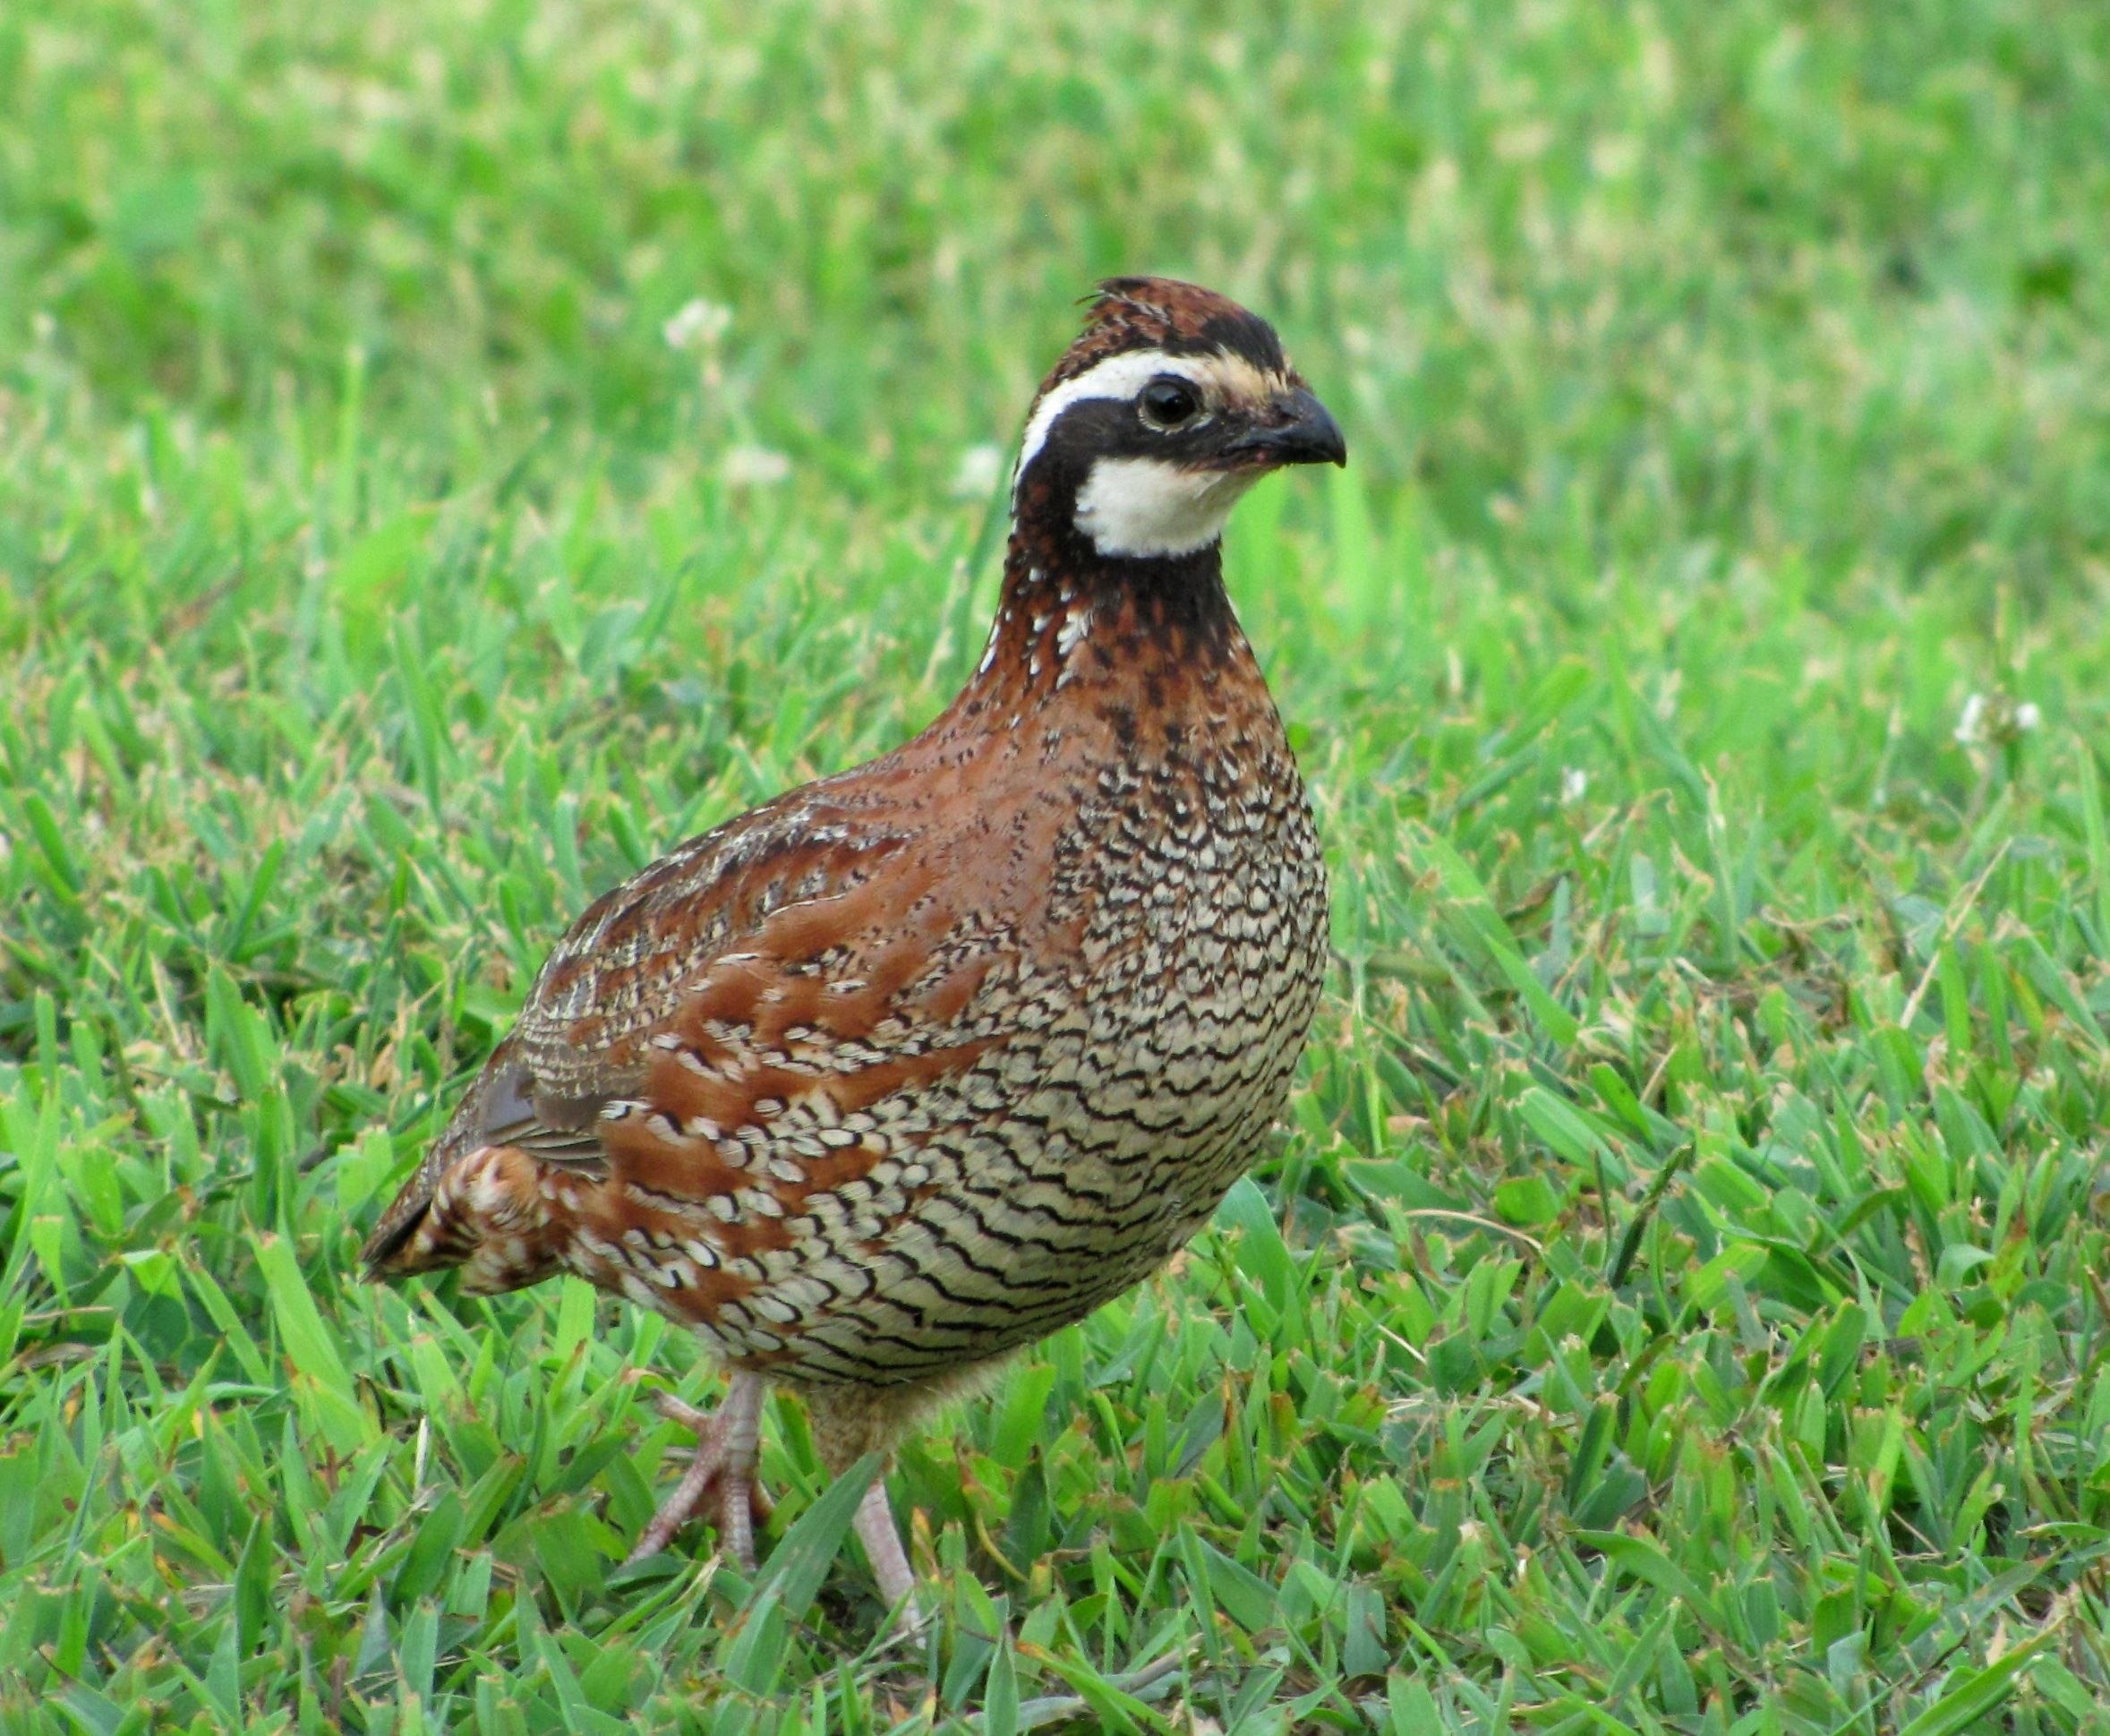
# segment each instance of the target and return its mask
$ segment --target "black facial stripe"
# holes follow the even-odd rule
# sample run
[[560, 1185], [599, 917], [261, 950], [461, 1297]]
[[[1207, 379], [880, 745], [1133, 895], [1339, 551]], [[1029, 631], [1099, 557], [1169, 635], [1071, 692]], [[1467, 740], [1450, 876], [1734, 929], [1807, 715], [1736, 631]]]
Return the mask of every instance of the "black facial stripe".
[[1078, 401], [1055, 418], [1033, 466], [1046, 475], [1065, 477], [1074, 485], [1081, 485], [1092, 462], [1102, 458], [1145, 458], [1201, 466], [1218, 456], [1233, 433], [1230, 416], [1205, 412], [1187, 424], [1170, 430], [1155, 429], [1141, 419], [1132, 399], [1090, 398]]

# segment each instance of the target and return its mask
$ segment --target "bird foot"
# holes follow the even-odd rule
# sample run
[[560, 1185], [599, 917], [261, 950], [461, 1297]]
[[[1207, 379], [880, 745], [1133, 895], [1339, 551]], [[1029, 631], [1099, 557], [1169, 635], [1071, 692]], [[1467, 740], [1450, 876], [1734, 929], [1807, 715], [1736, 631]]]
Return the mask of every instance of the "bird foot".
[[[702, 1411], [668, 1394], [655, 1398], [661, 1415], [694, 1432], [697, 1444], [685, 1474], [639, 1536], [623, 1565], [632, 1566], [663, 1550], [685, 1524], [703, 1514], [715, 1521], [722, 1552], [750, 1574], [756, 1566], [754, 1526], [771, 1513], [773, 1505], [756, 1480], [764, 1382], [755, 1374], [736, 1370], [715, 1412]], [[916, 1581], [893, 1516], [884, 1477], [876, 1475], [859, 1502], [852, 1526], [865, 1551], [882, 1601], [894, 1612], [905, 1635], [920, 1633], [927, 1619], [916, 1601]]]
[[756, 1481], [763, 1385], [757, 1376], [736, 1371], [715, 1413], [705, 1413], [666, 1394], [655, 1400], [662, 1415], [695, 1432], [697, 1443], [686, 1474], [642, 1533], [622, 1565], [631, 1567], [664, 1549], [682, 1526], [706, 1509], [716, 1523], [722, 1551], [750, 1574], [756, 1566], [754, 1526], [772, 1511], [772, 1503]]

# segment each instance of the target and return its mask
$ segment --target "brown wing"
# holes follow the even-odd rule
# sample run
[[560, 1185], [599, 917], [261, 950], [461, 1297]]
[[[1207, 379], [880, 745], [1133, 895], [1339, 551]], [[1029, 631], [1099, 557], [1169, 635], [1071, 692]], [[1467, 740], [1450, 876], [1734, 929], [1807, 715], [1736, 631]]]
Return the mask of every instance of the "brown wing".
[[[611, 1176], [675, 1201], [732, 1196], [742, 1179], [720, 1148], [729, 1139], [757, 1143], [786, 1105], [825, 1090], [820, 1113], [835, 1117], [970, 1063], [987, 1044], [928, 1043], [971, 995], [993, 954], [963, 933], [937, 857], [912, 847], [919, 834], [865, 803], [832, 799], [824, 783], [792, 792], [678, 849], [591, 906], [551, 952], [520, 1015], [423, 1164], [370, 1237], [363, 1257], [376, 1273], [399, 1273], [463, 1261], [525, 1210], [510, 1194], [542, 1185], [534, 1166], [553, 1165], [583, 1179]], [[825, 1142], [798, 1184], [802, 1193], [856, 1169], [857, 1155]], [[518, 1236], [509, 1284], [546, 1276], [555, 1259]], [[483, 1183], [471, 1160], [484, 1152], [509, 1153], [504, 1179]], [[765, 1221], [730, 1236], [734, 1243], [771, 1239]]]
[[484, 1122], [474, 1131], [485, 1140], [511, 1131], [574, 1133], [591, 1127], [604, 1105], [639, 1088], [651, 1064], [651, 1040], [686, 998], [755, 977], [756, 959], [796, 969], [809, 963], [816, 944], [840, 938], [875, 884], [893, 885], [899, 876], [887, 870], [909, 842], [904, 833], [808, 791], [794, 792], [679, 848], [590, 906], [553, 950], [538, 977], [509, 1040], [507, 1072], [478, 1109]]

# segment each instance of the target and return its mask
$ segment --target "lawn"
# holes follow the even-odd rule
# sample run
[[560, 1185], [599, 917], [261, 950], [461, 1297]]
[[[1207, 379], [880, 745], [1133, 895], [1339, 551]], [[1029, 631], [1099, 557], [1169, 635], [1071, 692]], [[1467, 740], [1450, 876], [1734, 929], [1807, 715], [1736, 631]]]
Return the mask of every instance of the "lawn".
[[[1881, 1732], [2110, 1732], [2110, 13], [2094, 0], [1072, 5], [657, 0], [9, 0], [0, 18], [0, 1720], [6, 1732], [898, 1731]], [[649, 1394], [716, 1390], [694, 1345], [573, 1281], [490, 1301], [357, 1280], [360, 1236], [509, 1019], [549, 942], [591, 896], [682, 836], [913, 732], [967, 674], [993, 603], [1003, 449], [1094, 278], [1140, 268], [1197, 277], [1268, 312], [1349, 433], [1352, 468], [1270, 483], [1232, 524], [1230, 580], [1307, 767], [1335, 879], [1334, 969], [1284, 1142], [1167, 1275], [1041, 1347], [902, 1452], [892, 1483], [935, 1616], [920, 1642], [889, 1638], [795, 1403], [772, 1401], [763, 1472], [779, 1503], [751, 1585], [701, 1535], [628, 1575], [614, 1567], [680, 1460]]]

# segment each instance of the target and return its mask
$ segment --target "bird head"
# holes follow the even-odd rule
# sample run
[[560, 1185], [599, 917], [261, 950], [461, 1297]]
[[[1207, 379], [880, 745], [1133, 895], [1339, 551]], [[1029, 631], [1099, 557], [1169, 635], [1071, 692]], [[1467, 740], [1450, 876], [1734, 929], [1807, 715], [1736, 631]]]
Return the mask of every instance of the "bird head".
[[1287, 464], [1345, 462], [1345, 443], [1338, 425], [1288, 363], [1277, 335], [1265, 321], [1214, 292], [1173, 279], [1123, 277], [1100, 284], [1082, 332], [1043, 382], [1029, 416], [1012, 483], [1014, 514], [1054, 530], [1071, 529], [1101, 559], [1160, 559], [1192, 553], [1217, 543], [1232, 507], [1258, 477]]

